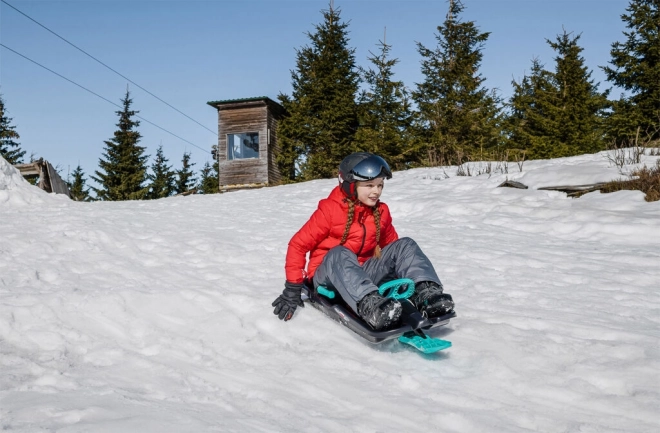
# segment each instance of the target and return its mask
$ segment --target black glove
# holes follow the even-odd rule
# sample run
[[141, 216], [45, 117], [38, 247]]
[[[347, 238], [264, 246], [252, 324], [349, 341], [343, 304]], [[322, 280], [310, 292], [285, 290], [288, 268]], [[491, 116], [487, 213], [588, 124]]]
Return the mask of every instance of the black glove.
[[297, 307], [297, 306], [304, 307], [304, 304], [301, 298], [301, 294], [303, 287], [303, 283], [297, 284], [286, 281], [285, 284], [285, 288], [282, 293], [272, 304], [274, 308], [274, 313], [281, 320], [287, 321], [291, 319]]

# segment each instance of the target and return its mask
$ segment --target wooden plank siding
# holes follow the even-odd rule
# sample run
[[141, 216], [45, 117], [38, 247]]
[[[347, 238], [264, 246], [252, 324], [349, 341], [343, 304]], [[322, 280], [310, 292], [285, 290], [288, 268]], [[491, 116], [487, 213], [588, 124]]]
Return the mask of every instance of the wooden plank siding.
[[[261, 186], [276, 185], [280, 183], [281, 177], [276, 162], [276, 157], [278, 150], [276, 133], [278, 120], [283, 114], [280, 106], [267, 98], [255, 98], [246, 100], [220, 101], [208, 103], [218, 109], [218, 145], [219, 185], [221, 190], [244, 186]], [[228, 160], [228, 150], [227, 135], [231, 134], [250, 133], [259, 132], [259, 158], [252, 158]]]
[[[267, 131], [267, 108], [265, 103], [260, 106], [235, 109], [219, 109], [219, 182], [221, 187], [233, 185], [268, 184]], [[227, 160], [227, 134], [246, 133], [249, 132], [259, 132], [259, 158]]]
[[281, 175], [277, 165], [276, 157], [280, 150], [280, 148], [277, 143], [277, 129], [279, 121], [279, 118], [272, 114], [269, 114], [268, 119], [268, 129], [269, 133], [268, 148], [268, 169], [269, 185], [277, 185], [281, 183]]
[[42, 158], [38, 159], [40, 160], [31, 163], [14, 165], [24, 178], [38, 177], [37, 187], [49, 193], [65, 194], [70, 198], [72, 197], [67, 184], [61, 178], [57, 172], [50, 163]]

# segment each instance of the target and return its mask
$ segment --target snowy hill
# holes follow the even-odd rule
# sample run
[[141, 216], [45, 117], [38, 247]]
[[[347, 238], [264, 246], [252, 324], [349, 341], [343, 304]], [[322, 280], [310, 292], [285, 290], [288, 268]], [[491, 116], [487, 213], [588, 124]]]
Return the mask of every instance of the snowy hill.
[[[79, 203], [45, 193], [28, 184], [0, 157], [0, 428], [13, 432], [412, 432], [660, 432], [660, 202], [646, 203], [641, 192], [591, 193], [574, 200], [562, 193], [538, 190], [539, 186], [592, 183], [620, 177], [603, 153], [556, 160], [526, 162], [522, 172], [457, 178], [455, 168], [419, 169], [394, 173], [381, 198], [390, 205], [399, 235], [414, 237], [434, 263], [447, 291], [455, 297], [458, 317], [433, 335], [453, 341], [452, 349], [426, 356], [396, 342], [370, 345], [308, 305], [287, 324], [276, 319], [270, 305], [283, 288], [284, 258], [288, 241], [337, 182], [329, 180], [210, 196], [173, 197], [156, 201]], [[496, 188], [506, 179], [523, 181], [530, 189]]]

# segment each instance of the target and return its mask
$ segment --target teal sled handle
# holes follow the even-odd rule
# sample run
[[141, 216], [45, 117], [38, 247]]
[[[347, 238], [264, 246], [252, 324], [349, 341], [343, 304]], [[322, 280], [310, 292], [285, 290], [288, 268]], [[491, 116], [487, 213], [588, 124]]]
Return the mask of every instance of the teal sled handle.
[[323, 286], [318, 286], [317, 291], [320, 295], [324, 296], [330, 299], [334, 299], [336, 294], [335, 293], [334, 291], [330, 290]]

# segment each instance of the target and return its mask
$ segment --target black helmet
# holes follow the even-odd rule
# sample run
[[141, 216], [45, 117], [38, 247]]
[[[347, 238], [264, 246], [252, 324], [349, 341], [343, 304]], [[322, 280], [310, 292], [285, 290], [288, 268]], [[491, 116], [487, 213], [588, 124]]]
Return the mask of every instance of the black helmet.
[[391, 179], [392, 173], [388, 164], [383, 158], [377, 155], [365, 152], [356, 152], [344, 158], [339, 167], [339, 173], [342, 189], [350, 198], [355, 199], [356, 191], [353, 185], [356, 181], [366, 181], [381, 178]]

